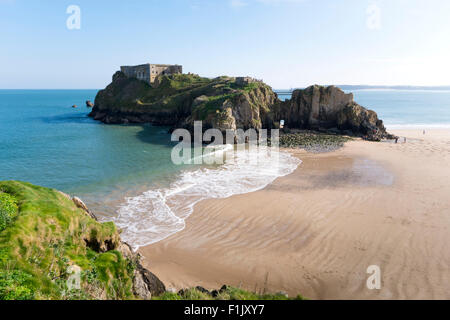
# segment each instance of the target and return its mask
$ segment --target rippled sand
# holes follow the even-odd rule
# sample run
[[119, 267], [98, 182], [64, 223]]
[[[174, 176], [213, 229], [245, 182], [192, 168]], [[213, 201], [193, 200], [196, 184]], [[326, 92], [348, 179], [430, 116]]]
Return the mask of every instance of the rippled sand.
[[[311, 154], [300, 151], [290, 151], [304, 161], [294, 173], [276, 180], [263, 190], [224, 199], [205, 200], [197, 204], [193, 213], [186, 221], [186, 229], [160, 242], [140, 249], [148, 267], [162, 279], [168, 287], [179, 288], [197, 285], [215, 289], [224, 283], [258, 291], [285, 291], [292, 295], [299, 293], [313, 299], [385, 299], [450, 298], [450, 195], [450, 130], [427, 130], [425, 136], [421, 130], [394, 132], [407, 138], [406, 143], [374, 143], [362, 141], [351, 141], [342, 149], [328, 154]], [[380, 265], [382, 285], [380, 290], [369, 290], [366, 286], [367, 275], [366, 270], [369, 265]]]

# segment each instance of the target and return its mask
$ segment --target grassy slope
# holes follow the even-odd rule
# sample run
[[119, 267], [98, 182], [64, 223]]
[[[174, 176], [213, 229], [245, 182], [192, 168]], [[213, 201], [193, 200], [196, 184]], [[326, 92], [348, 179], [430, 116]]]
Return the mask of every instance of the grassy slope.
[[[5, 221], [0, 226], [0, 300], [43, 299], [135, 299], [132, 290], [132, 278], [135, 266], [133, 262], [123, 258], [121, 253], [111, 248], [118, 246], [119, 236], [114, 223], [100, 223], [92, 219], [82, 210], [76, 207], [70, 199], [56, 190], [16, 181], [0, 181], [0, 222]], [[152, 299], [161, 300], [282, 300], [288, 299], [284, 294], [258, 294], [231, 287], [226, 287], [213, 296], [195, 288], [185, 290], [181, 293], [166, 293]], [[75, 265], [81, 267], [81, 289], [68, 291], [69, 267]], [[103, 250], [98, 247], [110, 247]], [[303, 299], [300, 295], [294, 299]]]
[[[0, 231], [0, 299], [69, 299], [73, 298], [90, 299], [108, 298], [113, 299], [133, 298], [132, 289], [133, 264], [123, 258], [118, 251], [99, 252], [99, 244], [107, 244], [110, 248], [118, 245], [119, 235], [113, 223], [100, 223], [90, 218], [69, 199], [55, 190], [15, 181], [0, 182], [0, 191], [9, 195], [17, 203], [17, 212], [4, 230]], [[68, 268], [74, 264], [82, 268], [81, 290], [68, 291], [66, 282], [69, 277]], [[5, 207], [5, 202], [0, 199], [0, 208]]]

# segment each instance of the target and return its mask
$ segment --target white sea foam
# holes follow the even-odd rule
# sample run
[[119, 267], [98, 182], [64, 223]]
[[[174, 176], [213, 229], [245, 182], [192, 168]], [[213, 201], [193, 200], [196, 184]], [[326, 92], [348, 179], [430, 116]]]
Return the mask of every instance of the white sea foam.
[[280, 176], [286, 175], [294, 171], [301, 161], [285, 152], [272, 151], [268, 148], [259, 148], [251, 151], [245, 150], [236, 151], [230, 150], [229, 146], [225, 146], [222, 151], [227, 150], [227, 161], [219, 167], [213, 169], [207, 168], [183, 171], [175, 183], [168, 188], [149, 190], [136, 197], [127, 198], [125, 203], [119, 208], [117, 217], [114, 222], [123, 229], [121, 237], [136, 249], [140, 247], [159, 241], [185, 228], [185, 220], [193, 211], [194, 205], [202, 200], [212, 198], [225, 198], [233, 195], [256, 191], [263, 188]]

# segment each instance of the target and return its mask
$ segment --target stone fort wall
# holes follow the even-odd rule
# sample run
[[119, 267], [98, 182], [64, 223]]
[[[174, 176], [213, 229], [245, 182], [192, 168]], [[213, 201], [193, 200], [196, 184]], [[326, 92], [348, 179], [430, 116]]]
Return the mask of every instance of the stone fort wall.
[[142, 64], [144, 65], [130, 66], [120, 66], [121, 70], [127, 77], [131, 77], [136, 78], [140, 80], [145, 81], [150, 84], [154, 83], [157, 76], [161, 75], [182, 74], [182, 65], [175, 65], [153, 64]]

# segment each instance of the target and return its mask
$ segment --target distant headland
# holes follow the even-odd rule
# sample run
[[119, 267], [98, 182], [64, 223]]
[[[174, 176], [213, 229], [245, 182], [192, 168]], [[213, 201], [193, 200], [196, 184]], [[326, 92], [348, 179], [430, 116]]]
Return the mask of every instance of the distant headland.
[[377, 85], [337, 85], [344, 90], [355, 90], [376, 89], [398, 90], [450, 90], [450, 86], [419, 86], [397, 85], [391, 86]]

